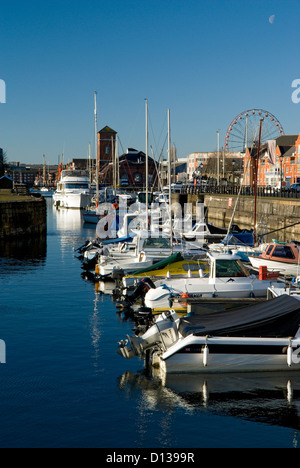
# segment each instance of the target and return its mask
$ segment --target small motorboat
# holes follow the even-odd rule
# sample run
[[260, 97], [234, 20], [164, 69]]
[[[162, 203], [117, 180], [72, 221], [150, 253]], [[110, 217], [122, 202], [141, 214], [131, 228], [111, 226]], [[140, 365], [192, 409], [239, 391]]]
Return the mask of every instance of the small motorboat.
[[267, 297], [268, 288], [272, 286], [281, 286], [282, 282], [274, 282], [270, 279], [261, 280], [255, 275], [251, 274], [243, 264], [237, 255], [216, 253], [208, 252], [209, 264], [209, 273], [204, 273], [195, 278], [166, 278], [164, 282], [154, 283], [154, 287], [149, 290], [145, 296], [144, 302], [146, 307], [150, 308], [156, 312], [167, 310], [172, 306], [176, 310], [182, 309], [182, 304], [176, 303], [176, 299], [180, 299], [184, 295], [186, 298], [191, 297], [227, 297], [225, 298]]
[[149, 364], [155, 367], [159, 367], [164, 373], [208, 373], [280, 371], [300, 370], [300, 304], [299, 299], [286, 295], [248, 307], [218, 312], [211, 311], [191, 317], [180, 318], [173, 310], [163, 313], [142, 335], [127, 336], [126, 340], [120, 341], [118, 352], [122, 357], [130, 359], [136, 356], [147, 359]]
[[199, 270], [201, 269], [204, 273], [208, 273], [208, 261], [203, 259], [202, 255], [199, 260], [186, 259], [179, 253], [177, 253], [164, 260], [146, 269], [140, 269], [130, 275], [125, 276], [122, 281], [124, 288], [129, 288], [137, 285], [141, 279], [145, 278], [145, 275], [153, 281], [164, 280], [167, 278], [199, 277]]
[[153, 259], [148, 258], [145, 252], [140, 252], [137, 257], [121, 258], [116, 258], [113, 260], [104, 260], [101, 258], [95, 269], [100, 276], [101, 277], [109, 276], [118, 271], [122, 271], [122, 274], [131, 272], [136, 270], [139, 265], [144, 268], [149, 267], [153, 265]]
[[253, 267], [257, 269], [261, 266], [265, 266], [270, 271], [278, 271], [281, 275], [288, 276], [292, 276], [296, 277], [299, 275], [300, 267], [299, 262], [300, 262], [298, 245], [295, 242], [284, 244], [273, 242], [268, 244], [266, 249], [261, 255], [257, 256], [249, 255], [249, 259]]

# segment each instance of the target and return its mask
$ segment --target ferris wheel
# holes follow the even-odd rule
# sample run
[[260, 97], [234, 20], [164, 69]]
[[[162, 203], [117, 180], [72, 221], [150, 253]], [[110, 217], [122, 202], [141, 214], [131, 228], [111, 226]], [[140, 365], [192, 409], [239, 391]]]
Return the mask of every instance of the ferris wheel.
[[285, 134], [282, 126], [277, 118], [269, 112], [261, 109], [251, 109], [243, 112], [234, 118], [227, 130], [225, 138], [225, 152], [245, 152], [246, 147], [250, 148], [258, 143], [259, 135], [260, 122], [262, 119], [261, 141], [261, 145], [265, 144], [269, 140], [273, 140]]

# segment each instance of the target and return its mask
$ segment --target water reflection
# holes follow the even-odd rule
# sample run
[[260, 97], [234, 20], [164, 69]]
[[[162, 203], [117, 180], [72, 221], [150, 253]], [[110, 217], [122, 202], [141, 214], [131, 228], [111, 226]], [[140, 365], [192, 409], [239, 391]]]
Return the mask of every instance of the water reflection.
[[89, 238], [93, 239], [95, 235], [95, 228], [85, 228], [81, 210], [62, 209], [64, 208], [57, 209], [53, 206], [48, 206], [48, 212], [52, 214], [50, 218], [51, 227], [53, 232], [58, 235], [61, 246], [62, 253], [69, 253], [70, 250], [74, 250], [85, 241]]
[[47, 253], [47, 243], [46, 236], [40, 236], [42, 237], [25, 238], [21, 238], [8, 240], [4, 243], [0, 243], [0, 274], [22, 274], [29, 273], [37, 269], [45, 266]]
[[249, 421], [290, 428], [296, 430], [300, 430], [300, 376], [296, 373], [235, 374], [213, 375], [159, 375], [156, 371], [150, 376], [145, 373], [134, 374], [126, 371], [119, 379], [119, 387], [129, 396], [133, 393], [140, 392], [142, 400], [149, 410], [158, 409], [164, 409], [169, 411], [176, 410], [180, 407], [186, 412], [192, 413], [202, 411], [244, 419]]

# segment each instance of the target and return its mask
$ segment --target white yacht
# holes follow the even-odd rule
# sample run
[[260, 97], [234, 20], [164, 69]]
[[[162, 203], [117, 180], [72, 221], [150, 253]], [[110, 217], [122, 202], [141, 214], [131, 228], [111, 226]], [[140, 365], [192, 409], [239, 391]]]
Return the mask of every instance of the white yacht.
[[69, 208], [82, 209], [86, 207], [91, 203], [90, 182], [88, 175], [86, 171], [74, 170], [62, 170], [61, 177], [57, 185], [57, 189], [53, 196], [54, 204], [57, 207]]

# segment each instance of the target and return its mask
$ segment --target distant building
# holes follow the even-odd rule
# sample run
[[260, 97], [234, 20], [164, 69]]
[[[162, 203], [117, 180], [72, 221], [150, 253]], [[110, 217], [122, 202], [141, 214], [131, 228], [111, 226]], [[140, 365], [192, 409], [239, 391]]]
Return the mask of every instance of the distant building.
[[6, 170], [6, 175], [11, 178], [15, 182], [13, 183], [23, 184], [29, 187], [33, 187], [34, 183], [37, 173], [37, 169], [29, 166], [23, 165], [18, 162], [9, 162], [7, 166], [8, 166]]
[[98, 132], [98, 147], [99, 169], [99, 173], [103, 171], [106, 167], [108, 165], [113, 162], [113, 156], [115, 151], [116, 145], [116, 140], [117, 132], [108, 126], [106, 126]]
[[[120, 187], [124, 187], [142, 188], [146, 186], [146, 154], [133, 148], [129, 148], [126, 153], [118, 157], [117, 177]], [[110, 185], [113, 185], [114, 165], [112, 161], [104, 167], [100, 173], [100, 182]], [[157, 173], [155, 161], [148, 155], [149, 179], [149, 184], [153, 185], [158, 183]]]
[[[289, 186], [294, 183], [300, 182], [300, 135], [283, 135], [274, 140], [269, 141], [261, 147], [259, 156], [257, 182], [259, 186], [267, 186], [274, 187]], [[244, 185], [253, 185], [255, 181], [255, 163], [257, 155], [257, 148], [248, 148], [245, 158], [244, 165]]]
[[233, 163], [231, 162], [236, 161], [236, 167], [242, 166], [242, 161], [244, 157], [244, 153], [236, 152], [224, 153], [224, 151], [219, 151], [219, 161], [217, 152], [202, 152], [192, 153], [188, 155], [187, 166], [187, 176], [189, 180], [193, 180], [195, 175], [204, 175], [207, 177], [216, 179], [218, 171], [217, 166], [219, 162], [219, 172], [220, 178], [228, 173], [228, 167]]
[[4, 177], [0, 177], [0, 190], [2, 189], [6, 190], [13, 189], [13, 185], [14, 185], [13, 179], [7, 176], [2, 176]]

